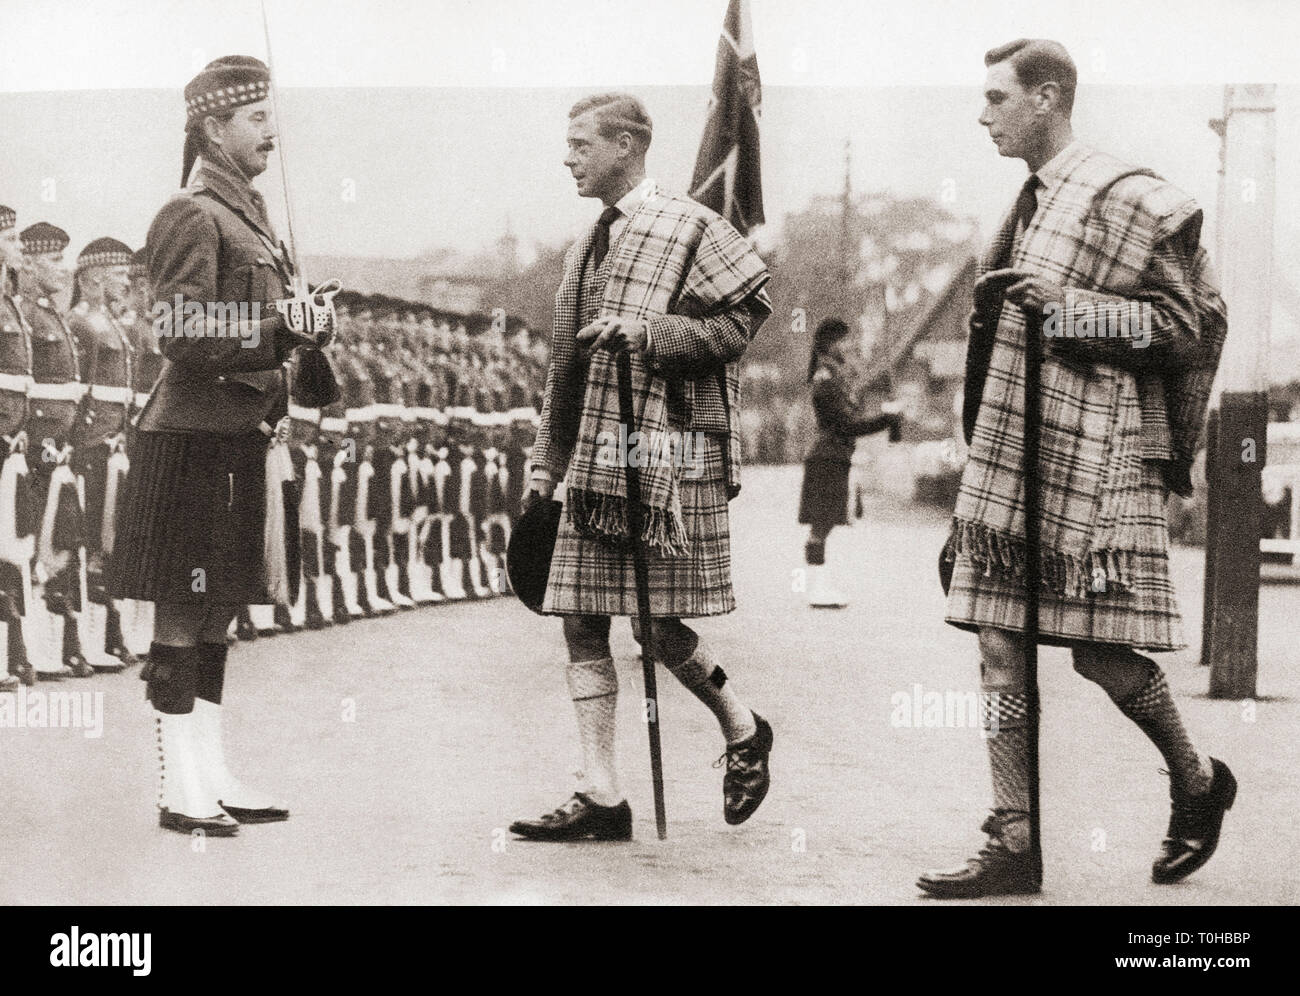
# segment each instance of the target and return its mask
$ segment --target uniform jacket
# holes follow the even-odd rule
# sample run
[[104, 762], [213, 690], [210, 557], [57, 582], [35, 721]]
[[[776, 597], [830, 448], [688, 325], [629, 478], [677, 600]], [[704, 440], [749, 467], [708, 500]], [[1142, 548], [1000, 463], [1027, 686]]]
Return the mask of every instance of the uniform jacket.
[[234, 434], [255, 430], [263, 420], [273, 425], [287, 410], [287, 378], [283, 366], [293, 345], [272, 303], [286, 295], [287, 274], [260, 198], [247, 183], [226, 170], [204, 162], [193, 182], [164, 206], [151, 225], [147, 240], [151, 282], [155, 295], [154, 320], [164, 319], [178, 300], [207, 305], [257, 304], [260, 310], [259, 334], [241, 339], [236, 321], [207, 316], [203, 336], [161, 335], [158, 341], [166, 361], [137, 426], [144, 431], [172, 430]]
[[88, 385], [89, 397], [84, 400], [82, 418], [77, 429], [75, 443], [81, 446], [93, 446], [122, 431], [133, 396], [131, 385], [131, 363], [124, 332], [104, 310], [90, 310], [84, 303], [69, 314], [68, 325], [76, 342], [83, 382]]
[[[22, 428], [27, 416], [27, 396], [30, 379], [30, 353], [24, 317], [10, 295], [15, 290], [7, 274], [4, 284], [0, 284], [0, 430], [6, 435], [12, 435]], [[0, 450], [0, 459], [6, 454]]]
[[[31, 334], [30, 340], [33, 384], [29, 387], [27, 431], [30, 446], [42, 446], [45, 439], [53, 439], [59, 447], [70, 441], [84, 393], [84, 386], [80, 383], [79, 365], [75, 341], [56, 305], [32, 281], [20, 279], [15, 301], [22, 312]], [[43, 471], [51, 465], [49, 459], [32, 463]]]

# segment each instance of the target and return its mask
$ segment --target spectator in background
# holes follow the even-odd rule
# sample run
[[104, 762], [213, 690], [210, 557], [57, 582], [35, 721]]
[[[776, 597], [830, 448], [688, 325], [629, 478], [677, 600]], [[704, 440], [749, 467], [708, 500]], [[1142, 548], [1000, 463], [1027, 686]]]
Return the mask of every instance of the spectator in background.
[[889, 429], [891, 441], [897, 439], [902, 419], [897, 412], [883, 412], [866, 418], [857, 410], [851, 388], [852, 374], [842, 346], [850, 328], [838, 317], [824, 320], [817, 328], [809, 360], [807, 380], [812, 387], [812, 402], [816, 420], [816, 434], [804, 461], [804, 473], [798, 521], [811, 527], [804, 552], [809, 574], [808, 599], [813, 608], [841, 608], [847, 605], [847, 598], [832, 585], [825, 568], [825, 543], [834, 526], [848, 524], [849, 472], [857, 437]]

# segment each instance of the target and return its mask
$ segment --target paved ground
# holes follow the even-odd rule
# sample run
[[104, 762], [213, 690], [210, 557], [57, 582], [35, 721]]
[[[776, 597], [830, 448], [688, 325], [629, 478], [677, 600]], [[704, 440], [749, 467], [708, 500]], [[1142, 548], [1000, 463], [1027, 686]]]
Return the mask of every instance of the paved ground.
[[[503, 827], [562, 802], [577, 758], [576, 732], [562, 677], [559, 624], [530, 615], [513, 600], [429, 607], [396, 617], [237, 646], [227, 687], [229, 753], [246, 779], [275, 787], [292, 804], [293, 819], [201, 846], [155, 827], [152, 729], [141, 683], [132, 675], [95, 678], [62, 687], [104, 692], [104, 735], [93, 740], [74, 730], [1, 729], [0, 902], [9, 903], [726, 903], [913, 903], [918, 869], [962, 861], [976, 849], [989, 786], [981, 739], [971, 726], [909, 728], [895, 725], [910, 695], [975, 690], [974, 638], [945, 626], [933, 564], [944, 532], [943, 516], [882, 498], [869, 503], [868, 518], [830, 541], [854, 604], [842, 612], [812, 612], [792, 589], [802, 560], [802, 531], [794, 524], [798, 468], [754, 468], [736, 505], [738, 612], [700, 627], [723, 650], [733, 681], [775, 727], [774, 788], [763, 808], [742, 828], [721, 821], [721, 772], [709, 767], [723, 746], [710, 716], [664, 674], [660, 682], [671, 838], [655, 840], [644, 729], [637, 721], [640, 678], [626, 626], [615, 627], [621, 682], [619, 749], [637, 825], [632, 844], [532, 845], [510, 839]], [[1050, 904], [1271, 904], [1300, 902], [1294, 869], [1300, 864], [1300, 780], [1294, 762], [1300, 715], [1300, 588], [1264, 589], [1259, 700], [1255, 705], [1206, 700], [1207, 677], [1190, 651], [1164, 662], [1190, 725], [1207, 749], [1231, 762], [1242, 784], [1218, 856], [1181, 887], [1152, 887], [1146, 874], [1167, 820], [1166, 782], [1158, 755], [1095, 688], [1074, 676], [1062, 651], [1046, 651], [1042, 665], [1045, 893], [1031, 902]], [[1201, 557], [1189, 549], [1174, 557], [1190, 640], [1199, 641]]]

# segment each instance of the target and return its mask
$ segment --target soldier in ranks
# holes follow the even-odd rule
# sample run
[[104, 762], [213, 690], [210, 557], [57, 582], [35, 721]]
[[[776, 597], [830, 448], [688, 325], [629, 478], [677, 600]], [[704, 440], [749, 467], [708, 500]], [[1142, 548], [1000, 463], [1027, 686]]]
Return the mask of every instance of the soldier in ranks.
[[376, 567], [376, 536], [378, 529], [371, 498], [375, 469], [376, 437], [375, 424], [376, 385], [373, 380], [372, 347], [373, 320], [367, 302], [362, 298], [350, 338], [356, 345], [350, 354], [351, 362], [344, 372], [344, 396], [347, 401], [346, 417], [349, 437], [353, 442], [356, 462], [354, 511], [351, 547], [353, 569], [361, 581], [362, 605], [368, 614], [386, 615], [396, 611], [396, 607], [380, 590], [380, 575]]
[[25, 228], [19, 237], [32, 296], [20, 302], [31, 331], [33, 382], [29, 388], [28, 438], [41, 457], [29, 462], [37, 526], [35, 582], [42, 586], [42, 597], [33, 599], [27, 613], [43, 644], [36, 665], [38, 677], [61, 676], [88, 677], [96, 672], [81, 652], [77, 616], [81, 608], [81, 576], [80, 553], [84, 528], [75, 475], [71, 467], [72, 443], [84, 394], [73, 337], [54, 301], [68, 290], [72, 278], [62, 259], [70, 238], [61, 229], [44, 222]]
[[[454, 515], [451, 543], [451, 555], [461, 561], [463, 586], [470, 598], [485, 598], [492, 595], [480, 556], [481, 523], [486, 512], [486, 491], [480, 463], [475, 458], [476, 451], [478, 411], [470, 404], [463, 404], [452, 410], [452, 426], [455, 431], [451, 448], [452, 474], [450, 479], [456, 483], [455, 499], [451, 506]], [[466, 381], [462, 380], [462, 398], [474, 399]]]
[[129, 466], [126, 448], [126, 430], [133, 403], [131, 342], [120, 316], [126, 313], [132, 250], [117, 239], [103, 238], [90, 242], [77, 257], [72, 305], [67, 321], [77, 348], [83, 382], [87, 389], [74, 438], [72, 462], [82, 499], [85, 533], [85, 597], [79, 618], [81, 642], [86, 657], [97, 670], [114, 671], [139, 662], [127, 647], [120, 606], [108, 596], [103, 581], [106, 561], [111, 557], [120, 507], [118, 502]]
[[[152, 319], [154, 299], [148, 271], [148, 253], [142, 248], [133, 254], [129, 271], [129, 309], [122, 315], [120, 323], [125, 330], [130, 341], [132, 390], [134, 395], [130, 415], [125, 430], [127, 457], [131, 455], [135, 431], [135, 420], [146, 405], [151, 391], [161, 373], [164, 359]], [[126, 645], [139, 660], [146, 660], [153, 633], [154, 603], [132, 599], [114, 601], [120, 607]]]
[[500, 567], [489, 553], [487, 539], [491, 481], [487, 467], [487, 433], [491, 424], [491, 413], [477, 406], [471, 416], [473, 429], [470, 435], [468, 462], [461, 465], [469, 470], [465, 492], [468, 496], [467, 514], [472, 533], [474, 550], [473, 557], [478, 572], [475, 581], [477, 587], [485, 592], [484, 598], [501, 592], [500, 576], [496, 573]]
[[392, 573], [394, 591], [416, 605], [432, 602], [432, 591], [421, 584], [422, 572], [418, 560], [417, 532], [426, 512], [419, 508], [419, 451], [417, 411], [424, 373], [416, 355], [419, 332], [419, 323], [412, 308], [408, 305], [402, 309], [400, 325], [394, 312], [391, 324], [390, 359], [398, 371], [400, 387], [400, 413], [394, 423], [393, 443], [396, 453], [392, 477], [393, 494]]
[[351, 391], [348, 352], [342, 338], [352, 334], [351, 300], [342, 294], [333, 301], [342, 334], [325, 349], [339, 383], [339, 398], [321, 410], [316, 436], [317, 462], [321, 469], [321, 515], [323, 568], [330, 581], [331, 622], [341, 626], [365, 615], [357, 598], [357, 576], [352, 572], [350, 541], [352, 529], [352, 510], [356, 504], [356, 446], [347, 429], [347, 406]]
[[434, 378], [440, 385], [440, 393], [444, 400], [442, 408], [447, 407], [455, 395], [455, 378], [451, 348], [450, 328], [444, 318], [436, 327], [436, 338], [433, 345]]
[[354, 335], [349, 305], [353, 295], [342, 301], [336, 299], [336, 311], [344, 334], [329, 345], [327, 352], [340, 384], [340, 398], [322, 411], [318, 434], [319, 460], [322, 472], [328, 474], [328, 493], [322, 496], [328, 543], [326, 549], [326, 570], [330, 574], [333, 592], [334, 622], [339, 623], [374, 613], [368, 603], [362, 579], [364, 575], [364, 545], [361, 550], [360, 570], [356, 569], [352, 548], [356, 515], [356, 473], [358, 465], [357, 441], [349, 433], [347, 410], [363, 392], [358, 383], [358, 374], [351, 350], [345, 343]]
[[397, 589], [397, 575], [393, 552], [393, 530], [398, 517], [395, 508], [401, 478], [404, 472], [403, 451], [397, 442], [401, 434], [400, 414], [404, 401], [401, 371], [391, 355], [390, 311], [386, 301], [380, 300], [368, 311], [363, 313], [363, 323], [369, 348], [366, 355], [375, 392], [373, 437], [368, 456], [374, 473], [369, 482], [366, 504], [368, 519], [373, 522], [373, 569], [380, 598], [402, 609], [414, 608], [414, 602]]
[[455, 406], [449, 404], [444, 410], [440, 426], [439, 443], [435, 452], [434, 476], [440, 529], [440, 568], [444, 593], [451, 599], [460, 600], [471, 597], [472, 587], [466, 585], [466, 569], [468, 541], [463, 518], [460, 513], [461, 476], [459, 472], [459, 446], [457, 440], [462, 421]]
[[442, 601], [445, 597], [442, 591], [438, 559], [428, 558], [430, 533], [441, 528], [434, 516], [436, 509], [436, 491], [433, 454], [437, 423], [437, 409], [442, 403], [439, 397], [440, 376], [433, 359], [436, 330], [431, 309], [421, 306], [417, 320], [408, 327], [407, 347], [412, 374], [414, 414], [411, 437], [407, 442], [407, 487], [411, 496], [412, 509], [411, 528], [409, 535], [409, 574], [413, 597], [417, 604]]
[[496, 594], [506, 594], [510, 592], [506, 571], [505, 554], [509, 540], [510, 526], [507, 503], [508, 469], [503, 448], [507, 418], [505, 412], [493, 412], [488, 415], [489, 422], [487, 446], [483, 451], [486, 492], [485, 520], [482, 526], [483, 558], [488, 565], [490, 586]]
[[419, 491], [419, 465], [418, 442], [416, 438], [417, 415], [413, 400], [413, 392], [407, 390], [408, 402], [402, 407], [396, 429], [395, 448], [399, 451], [393, 466], [391, 479], [393, 523], [391, 537], [392, 568], [390, 585], [398, 596], [404, 597], [413, 605], [424, 604], [432, 600], [427, 592], [420, 587], [418, 566], [413, 563], [415, 552], [414, 540], [419, 524], [417, 520], [417, 506]]
[[535, 430], [531, 417], [532, 409], [518, 406], [511, 409], [505, 451], [505, 464], [507, 472], [505, 495], [506, 510], [512, 526], [517, 522], [523, 511], [523, 499], [528, 480], [527, 473], [528, 456]]
[[0, 691], [14, 691], [19, 684], [33, 685], [35, 678], [23, 632], [23, 618], [30, 600], [30, 566], [34, 545], [31, 499], [26, 457], [27, 435], [23, 428], [27, 418], [27, 394], [31, 382], [30, 331], [17, 300], [22, 258], [16, 226], [16, 213], [10, 208], [0, 205], [0, 423], [4, 437], [0, 468], [0, 618], [6, 629], [7, 670], [0, 678]]
[[275, 606], [278, 628], [291, 632], [303, 627], [316, 630], [334, 623], [333, 584], [328, 570], [334, 558], [326, 555], [332, 544], [325, 532], [328, 519], [329, 484], [321, 461], [320, 430], [321, 412], [291, 402], [288, 409], [291, 421], [290, 440], [290, 456], [300, 489], [299, 516], [300, 555], [302, 572], [297, 603], [291, 612], [286, 606]]
[[[321, 537], [322, 569], [330, 584], [330, 620], [336, 625], [343, 625], [364, 614], [356, 597], [356, 579], [348, 562], [348, 519], [341, 513], [348, 472], [355, 471], [354, 448], [348, 443], [346, 409], [347, 386], [342, 373], [345, 367], [342, 343], [336, 338], [325, 351], [339, 379], [339, 399], [321, 410], [316, 435], [316, 458], [321, 470]], [[344, 335], [352, 326], [346, 307], [339, 307], [335, 298], [335, 309]]]
[[438, 369], [434, 381], [435, 389], [432, 396], [431, 419], [426, 446], [426, 457], [429, 476], [426, 482], [426, 500], [429, 510], [423, 546], [423, 559], [431, 567], [434, 587], [449, 599], [460, 599], [466, 597], [460, 574], [450, 557], [450, 507], [447, 503], [447, 483], [450, 475], [449, 452], [447, 441], [448, 411], [448, 398], [444, 379]]
[[[440, 557], [430, 557], [430, 536], [435, 531], [440, 533], [441, 527], [435, 516], [437, 510], [433, 452], [437, 429], [437, 411], [432, 405], [424, 404], [416, 407], [416, 433], [408, 459], [408, 478], [414, 497], [411, 539], [411, 574], [413, 590], [417, 601], [439, 602], [445, 599], [440, 576]], [[430, 401], [429, 395], [422, 395], [424, 401]]]

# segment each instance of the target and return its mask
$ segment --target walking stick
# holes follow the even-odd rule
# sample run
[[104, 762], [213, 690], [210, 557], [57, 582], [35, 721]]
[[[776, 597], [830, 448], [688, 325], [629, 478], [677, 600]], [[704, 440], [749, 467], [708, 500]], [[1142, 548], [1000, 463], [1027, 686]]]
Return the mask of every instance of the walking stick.
[[[667, 832], [653, 641], [646, 551], [641, 542], [641, 500], [639, 469], [629, 460], [626, 464], [629, 532], [633, 556], [642, 650], [642, 663], [657, 833], [660, 840], [666, 840]], [[630, 356], [626, 351], [617, 355], [617, 375], [620, 412], [624, 438], [629, 438], [635, 427]]]
[[1039, 883], [1042, 878], [1042, 857], [1040, 825], [1038, 641], [1041, 572], [1040, 557], [1040, 495], [1039, 460], [1041, 425], [1041, 342], [1036, 330], [1041, 328], [1042, 313], [1022, 308], [1025, 327], [1024, 428], [1023, 463], [1026, 551], [1027, 564], [1025, 574], [1026, 596], [1025, 655], [1026, 694], [1029, 717], [1027, 731], [1030, 851]]

